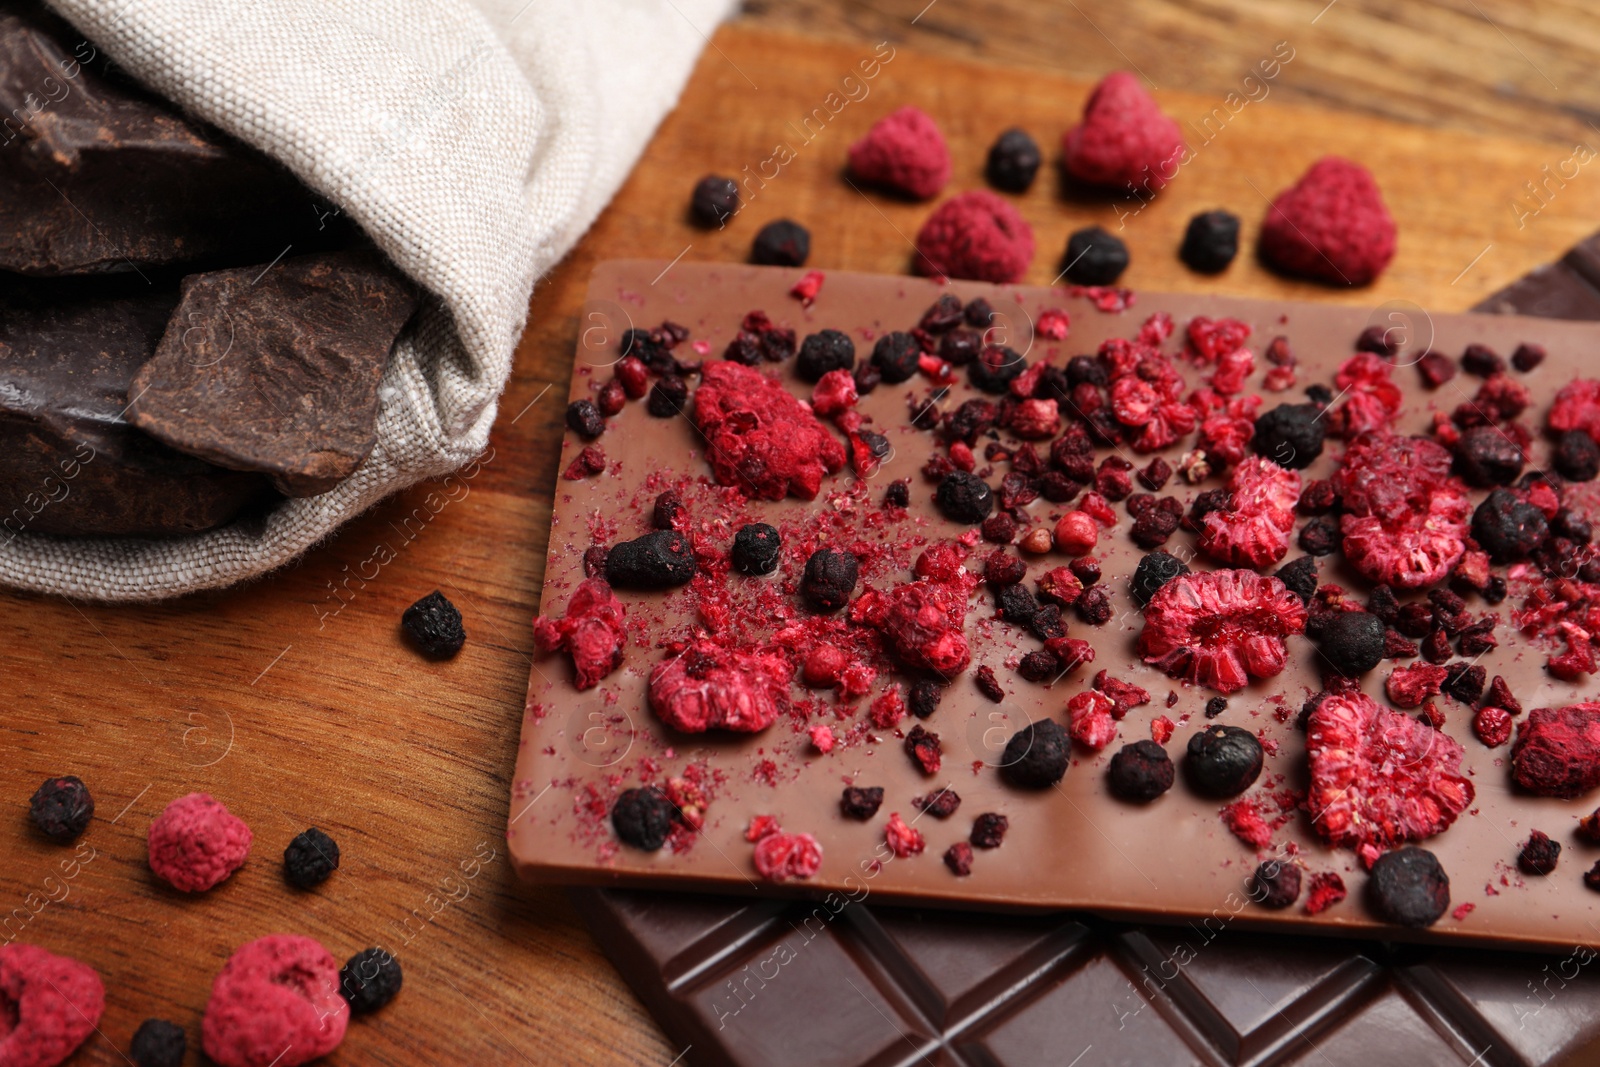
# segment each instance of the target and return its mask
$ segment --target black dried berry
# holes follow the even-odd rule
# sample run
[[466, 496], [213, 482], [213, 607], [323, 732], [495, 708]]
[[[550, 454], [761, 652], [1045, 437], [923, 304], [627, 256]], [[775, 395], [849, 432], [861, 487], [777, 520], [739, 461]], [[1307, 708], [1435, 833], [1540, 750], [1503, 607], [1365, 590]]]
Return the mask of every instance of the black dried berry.
[[681, 494], [674, 490], [668, 489], [659, 494], [653, 504], [651, 520], [652, 527], [659, 530], [676, 529], [682, 523], [686, 510]]
[[656, 381], [649, 394], [646, 407], [649, 414], [658, 418], [668, 418], [681, 415], [688, 400], [689, 391], [687, 382], [681, 377], [675, 374], [667, 374]]
[[1479, 425], [1465, 430], [1455, 445], [1454, 471], [1470, 485], [1482, 488], [1510, 485], [1522, 472], [1525, 458], [1521, 447], [1499, 428], [1491, 425]]
[[368, 948], [352, 956], [340, 971], [340, 993], [349, 1004], [352, 1014], [360, 1015], [377, 1011], [392, 1001], [402, 989], [403, 975], [399, 959], [381, 948]]
[[1252, 875], [1247, 888], [1247, 893], [1254, 902], [1264, 907], [1275, 910], [1289, 907], [1299, 898], [1301, 887], [1301, 870], [1294, 865], [1273, 859], [1260, 863]]
[[604, 431], [606, 424], [604, 418], [591, 399], [583, 398], [571, 402], [566, 409], [566, 425], [580, 436], [590, 439], [600, 436]]
[[874, 345], [871, 363], [878, 368], [884, 381], [890, 384], [898, 384], [908, 380], [917, 373], [921, 354], [921, 346], [910, 333], [895, 331], [881, 336]]
[[1032, 593], [1018, 583], [995, 587], [994, 596], [997, 612], [1001, 619], [1014, 625], [1029, 626], [1040, 607]]
[[942, 428], [943, 436], [949, 441], [963, 441], [969, 445], [975, 444], [977, 437], [992, 428], [997, 417], [997, 408], [992, 402], [979, 398], [973, 398], [965, 401], [944, 417]]
[[583, 569], [586, 578], [594, 578], [604, 574], [606, 560], [608, 553], [607, 547], [602, 545], [592, 545], [584, 551], [583, 560]]
[[1091, 625], [1099, 626], [1109, 621], [1113, 613], [1110, 594], [1104, 586], [1095, 586], [1086, 590], [1076, 603], [1075, 608], [1080, 618]]
[[972, 330], [956, 329], [942, 336], [939, 341], [938, 356], [952, 366], [958, 367], [970, 364], [984, 348], [983, 338]]
[[1588, 482], [1600, 474], [1600, 447], [1585, 431], [1573, 430], [1562, 434], [1553, 453], [1553, 466], [1562, 477], [1574, 482]]
[[340, 850], [336, 842], [317, 827], [310, 827], [295, 837], [284, 850], [284, 875], [289, 884], [301, 889], [311, 889], [327, 880], [340, 865]]
[[1130, 532], [1131, 539], [1141, 548], [1149, 549], [1164, 545], [1180, 524], [1180, 516], [1168, 510], [1156, 507], [1151, 507], [1138, 516]]
[[1043, 649], [1030, 652], [1023, 656], [1018, 667], [1018, 672], [1025, 680], [1036, 683], [1046, 681], [1056, 676], [1060, 670], [1060, 660], [1052, 653]]
[[696, 575], [697, 565], [689, 540], [676, 530], [660, 530], [632, 540], [618, 543], [609, 549], [606, 561], [606, 580], [613, 586], [620, 589], [651, 590], [670, 588], [686, 584]]
[[953, 329], [962, 322], [964, 315], [964, 306], [959, 297], [949, 292], [940, 295], [932, 305], [924, 312], [919, 321], [919, 328], [929, 333], [941, 333]]
[[809, 607], [818, 612], [831, 612], [840, 609], [847, 603], [856, 586], [859, 573], [859, 563], [855, 555], [847, 551], [838, 549], [819, 549], [808, 558], [800, 585], [801, 595]]
[[1342, 543], [1342, 534], [1338, 520], [1332, 516], [1325, 515], [1312, 519], [1302, 528], [1298, 537], [1298, 543], [1302, 550], [1313, 556], [1326, 556], [1338, 551]]
[[732, 566], [742, 574], [754, 576], [770, 574], [777, 569], [781, 552], [781, 538], [778, 530], [768, 523], [752, 523], [742, 526], [736, 533], [730, 556]]
[[867, 361], [858, 365], [853, 373], [856, 390], [859, 396], [866, 396], [875, 390], [883, 381], [883, 373], [874, 365]]
[[1530, 875], [1543, 876], [1549, 875], [1556, 868], [1562, 847], [1560, 843], [1551, 839], [1543, 831], [1533, 830], [1519, 852], [1518, 861], [1519, 869]]
[[966, 304], [963, 311], [963, 318], [968, 325], [981, 329], [986, 328], [992, 324], [995, 313], [989, 301], [982, 297], [976, 297]]
[[1107, 773], [1109, 789], [1114, 796], [1127, 801], [1142, 803], [1149, 802], [1169, 790], [1174, 783], [1175, 769], [1171, 759], [1161, 745], [1152, 740], [1146, 739], [1123, 746], [1110, 760]]
[[976, 817], [969, 838], [970, 843], [976, 848], [991, 849], [997, 847], [1001, 844], [1009, 826], [1008, 816], [992, 812], [980, 814]]
[[129, 1055], [136, 1067], [182, 1067], [187, 1049], [186, 1033], [181, 1026], [166, 1020], [151, 1018], [143, 1021], [132, 1038]]
[[956, 470], [946, 476], [939, 484], [935, 493], [935, 504], [948, 520], [969, 525], [980, 524], [994, 509], [994, 493], [989, 485], [972, 473]]
[[1220, 272], [1228, 267], [1237, 255], [1240, 221], [1236, 215], [1223, 210], [1215, 210], [1194, 215], [1188, 224], [1179, 253], [1180, 259], [1193, 270], [1201, 273], [1212, 274]]
[[1399, 348], [1398, 339], [1391, 329], [1381, 324], [1374, 324], [1366, 327], [1358, 337], [1355, 346], [1356, 351], [1373, 353], [1387, 358], [1395, 355]]
[[1010, 783], [1021, 788], [1040, 789], [1052, 786], [1059, 782], [1067, 771], [1070, 754], [1070, 739], [1066, 731], [1054, 720], [1042, 719], [1021, 728], [1009, 739], [1002, 756], [1001, 772]]
[[1325, 425], [1322, 419], [1323, 410], [1312, 404], [1283, 404], [1264, 413], [1257, 419], [1251, 445], [1257, 454], [1287, 469], [1304, 469], [1320, 456], [1323, 450]]
[[1143, 606], [1168, 582], [1177, 577], [1190, 573], [1190, 568], [1179, 558], [1165, 551], [1159, 550], [1145, 554], [1140, 560], [1130, 581], [1130, 590], [1137, 603]]
[[1263, 766], [1263, 749], [1258, 739], [1247, 729], [1224, 725], [1211, 725], [1193, 735], [1187, 745], [1186, 769], [1191, 783], [1198, 791], [1211, 796], [1230, 797], [1243, 792], [1259, 777]]
[[795, 364], [796, 373], [804, 380], [813, 383], [818, 381], [828, 372], [839, 369], [849, 370], [854, 367], [856, 358], [855, 347], [848, 335], [833, 329], [825, 329], [807, 336], [801, 344]]
[[927, 719], [938, 709], [943, 693], [943, 686], [936, 682], [928, 680], [923, 680], [915, 683], [910, 690], [909, 707], [912, 714], [921, 719]]
[[778, 219], [767, 224], [759, 230], [752, 244], [751, 261], [758, 265], [796, 267], [804, 265], [809, 256], [810, 244], [810, 234], [806, 228], [790, 219]]
[[1425, 927], [1433, 924], [1448, 910], [1450, 899], [1448, 877], [1432, 852], [1416, 847], [1407, 847], [1381, 855], [1372, 866], [1368, 883], [1368, 902], [1373, 911], [1385, 921], [1409, 927]]
[[883, 495], [883, 506], [888, 507], [906, 508], [910, 503], [909, 486], [905, 480], [896, 480], [887, 486]]
[[626, 843], [647, 851], [656, 851], [663, 846], [670, 832], [672, 823], [677, 811], [676, 807], [663, 791], [655, 786], [625, 790], [619, 795], [612, 809], [612, 824], [619, 838]]
[[739, 210], [740, 197], [737, 183], [731, 179], [709, 174], [696, 183], [692, 193], [690, 205], [691, 215], [698, 224], [708, 227], [720, 227]]
[[53, 841], [64, 843], [72, 841], [84, 832], [92, 818], [94, 811], [93, 799], [86, 785], [77, 776], [62, 776], [45, 780], [32, 795], [30, 802], [30, 816], [36, 828], [46, 837]]
[[1447, 675], [1442, 687], [1444, 693], [1469, 706], [1476, 704], [1485, 687], [1487, 676], [1486, 668], [1482, 665], [1458, 662], [1447, 665]]
[[1533, 370], [1541, 364], [1546, 357], [1546, 350], [1543, 346], [1536, 343], [1522, 343], [1514, 352], [1511, 358], [1511, 364], [1517, 370], [1524, 373]]
[[1542, 512], [1536, 507], [1522, 500], [1509, 490], [1496, 488], [1474, 511], [1471, 526], [1472, 536], [1495, 562], [1504, 563], [1525, 558], [1543, 546], [1549, 536], [1548, 524]]
[[987, 665], [981, 665], [974, 673], [974, 681], [979, 691], [988, 699], [995, 703], [1001, 703], [1005, 697], [1005, 693], [996, 676], [993, 668]]
[[1486, 345], [1479, 343], [1471, 343], [1465, 349], [1461, 357], [1461, 366], [1468, 373], [1482, 377], [1505, 371], [1505, 361], [1501, 356]]
[[958, 810], [962, 798], [952, 789], [947, 787], [936, 792], [912, 798], [912, 806], [920, 811], [942, 820], [947, 818]]
[[1067, 630], [1061, 607], [1055, 604], [1039, 604], [1027, 624], [1029, 631], [1041, 640], [1046, 641], [1066, 636]]
[[841, 800], [841, 810], [845, 816], [863, 821], [871, 819], [880, 810], [885, 790], [881, 787], [863, 787], [849, 786], [844, 788]]
[[1024, 192], [1030, 187], [1041, 164], [1041, 155], [1039, 147], [1032, 137], [1020, 128], [1011, 128], [1002, 133], [989, 150], [985, 174], [990, 184], [999, 189], [1010, 192]]
[[1317, 637], [1318, 649], [1327, 665], [1334, 671], [1347, 677], [1357, 677], [1373, 669], [1383, 659], [1385, 644], [1385, 624], [1377, 616], [1365, 611], [1336, 612], [1323, 624]]
[[1309, 604], [1317, 589], [1319, 576], [1315, 557], [1307, 555], [1298, 558], [1279, 569], [1274, 576], [1280, 580], [1306, 604]]
[[1213, 719], [1219, 717], [1227, 708], [1227, 699], [1218, 695], [1209, 699], [1206, 703], [1204, 711], [1205, 717], [1209, 719]]
[[402, 628], [417, 648], [430, 657], [443, 659], [455, 656], [465, 644], [466, 636], [460, 612], [440, 591], [436, 590], [407, 607], [402, 617]]
[[1001, 345], [987, 345], [968, 365], [969, 380], [975, 389], [994, 395], [1006, 394], [1011, 382], [1023, 373], [1028, 365], [1026, 358], [1009, 347]]
[[1071, 234], [1061, 263], [1061, 269], [1071, 283], [1088, 286], [1108, 286], [1115, 283], [1129, 264], [1129, 254], [1126, 246], [1120, 239], [1097, 225], [1079, 230]]
[[1107, 385], [1108, 374], [1105, 364], [1094, 356], [1086, 355], [1079, 355], [1071, 358], [1068, 362], [1066, 369], [1067, 378], [1070, 385], [1090, 384], [1098, 387]]

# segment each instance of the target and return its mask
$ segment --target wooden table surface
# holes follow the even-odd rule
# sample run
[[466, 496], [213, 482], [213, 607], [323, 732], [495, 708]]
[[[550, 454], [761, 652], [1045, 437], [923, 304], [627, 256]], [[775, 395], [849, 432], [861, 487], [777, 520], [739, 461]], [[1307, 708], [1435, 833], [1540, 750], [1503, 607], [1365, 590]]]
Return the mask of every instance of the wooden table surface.
[[[117, 608], [0, 593], [0, 777], [12, 815], [0, 824], [0, 940], [27, 941], [89, 961], [108, 981], [108, 1012], [75, 1064], [122, 1064], [133, 1028], [151, 1014], [185, 1024], [194, 1043], [211, 978], [238, 943], [274, 931], [310, 933], [341, 958], [372, 944], [396, 951], [406, 965], [406, 991], [379, 1016], [356, 1023], [331, 1064], [672, 1063], [684, 1050], [670, 1047], [583, 930], [560, 891], [524, 886], [511, 877], [502, 842], [536, 609], [577, 307], [593, 263], [617, 255], [741, 260], [758, 225], [787, 214], [812, 227], [814, 267], [903, 272], [925, 207], [859, 194], [838, 178], [847, 144], [887, 109], [916, 102], [942, 122], [956, 159], [955, 189], [978, 185], [984, 150], [1001, 128], [1018, 122], [1034, 131], [1050, 157], [1094, 78], [1115, 67], [1140, 67], [1179, 121], [1225, 118], [1177, 182], [1128, 224], [1132, 285], [1460, 309], [1569, 246], [1600, 223], [1600, 176], [1585, 169], [1535, 202], [1523, 187], [1592, 138], [1584, 90], [1600, 17], [1575, 3], [1462, 0], [1460, 4], [1266, 0], [1222, 6], [1145, 0], [1121, 6], [993, 0], [802, 1], [764, 4], [715, 35], [685, 96], [618, 197], [566, 262], [539, 284], [489, 453], [463, 474], [404, 493], [353, 523], [298, 564], [244, 588], [155, 606]], [[1245, 255], [1219, 282], [1188, 274], [1172, 254], [1189, 214], [1220, 205], [1239, 212], [1252, 238], [1269, 196], [1325, 150], [1351, 155], [1371, 165], [1401, 223], [1400, 256], [1372, 290], [1340, 293], [1273, 278]], [[145, 863], [144, 832], [168, 800], [196, 789], [214, 793], [251, 824], [257, 839], [250, 863], [221, 888], [191, 899], [156, 884]], [[726, 231], [693, 231], [683, 215], [689, 187], [702, 173], [754, 171], [782, 140], [798, 151]], [[25, 799], [44, 776], [76, 772], [93, 786], [99, 810], [79, 852], [47, 845], [28, 831]], [[1116, 227], [1115, 204], [1065, 200], [1048, 172], [1019, 202], [1041, 242], [1028, 282], [1049, 283], [1068, 231], [1095, 220]], [[471, 639], [457, 660], [422, 662], [397, 637], [400, 611], [436, 587], [462, 608]], [[293, 835], [315, 823], [341, 842], [344, 866], [321, 890], [303, 895], [283, 886], [278, 856]], [[807, 143], [788, 124], [848, 97], [843, 78], [883, 40], [894, 58]], [[1215, 112], [1282, 40], [1294, 56], [1247, 106]], [[395, 557], [368, 581], [357, 575], [382, 545]]]

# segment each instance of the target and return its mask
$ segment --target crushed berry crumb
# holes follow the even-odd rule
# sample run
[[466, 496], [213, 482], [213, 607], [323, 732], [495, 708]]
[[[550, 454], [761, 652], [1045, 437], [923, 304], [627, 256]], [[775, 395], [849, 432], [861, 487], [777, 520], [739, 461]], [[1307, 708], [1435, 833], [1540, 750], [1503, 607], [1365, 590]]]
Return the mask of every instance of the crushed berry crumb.
[[1339, 873], [1328, 871], [1311, 875], [1305, 910], [1308, 915], [1316, 915], [1345, 900], [1348, 892]]

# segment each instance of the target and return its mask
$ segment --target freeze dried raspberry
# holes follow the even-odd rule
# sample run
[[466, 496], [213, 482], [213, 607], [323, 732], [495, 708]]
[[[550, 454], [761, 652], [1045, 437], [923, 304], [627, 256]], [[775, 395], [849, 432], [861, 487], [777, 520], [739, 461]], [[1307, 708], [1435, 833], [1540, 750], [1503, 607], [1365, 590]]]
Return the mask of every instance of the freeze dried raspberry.
[[1518, 856], [1518, 866], [1524, 873], [1537, 876], [1546, 876], [1553, 872], [1557, 865], [1562, 846], [1540, 830], [1532, 830], [1529, 838], [1523, 845]]
[[535, 643], [542, 652], [567, 651], [573, 664], [575, 684], [580, 691], [592, 688], [621, 664], [628, 631], [624, 623], [626, 609], [604, 579], [590, 578], [581, 583], [567, 603], [566, 614], [560, 619], [537, 617], [533, 624]]
[[1277, 563], [1287, 552], [1301, 486], [1300, 475], [1259, 456], [1254, 456], [1234, 468], [1229, 480], [1230, 507], [1211, 510], [1202, 520], [1198, 546], [1208, 557], [1222, 564], [1258, 568]]
[[96, 1030], [105, 1006], [104, 985], [94, 969], [69, 957], [55, 955], [34, 945], [13, 942], [0, 947], [0, 1062], [10, 1067], [52, 1067], [65, 1061]]
[[1332, 477], [1347, 510], [1341, 521], [1344, 551], [1351, 564], [1368, 579], [1403, 589], [1419, 588], [1441, 581], [1465, 552], [1464, 541], [1471, 504], [1459, 482], [1449, 475], [1451, 456], [1441, 445], [1422, 438], [1372, 432], [1351, 443], [1339, 471]]
[[973, 854], [971, 845], [966, 842], [956, 842], [950, 846], [944, 854], [943, 859], [947, 867], [958, 877], [970, 875]]
[[845, 450], [802, 402], [776, 381], [752, 369], [732, 362], [707, 363], [695, 396], [694, 420], [709, 444], [705, 452], [719, 484], [735, 487], [758, 499], [781, 500], [788, 494], [807, 501], [816, 497], [824, 476], [839, 471], [846, 460]]
[[973, 190], [951, 197], [934, 212], [917, 233], [915, 267], [919, 274], [1005, 283], [1020, 281], [1034, 254], [1034, 238], [1031, 228], [1012, 204], [987, 190]]
[[905, 822], [899, 813], [895, 812], [890, 815], [885, 831], [885, 839], [896, 858], [906, 858], [923, 853], [925, 846], [925, 840], [921, 832]]
[[1050, 719], [1042, 719], [1030, 723], [1016, 732], [1008, 741], [1002, 754], [1000, 771], [1013, 786], [1029, 789], [1041, 789], [1056, 785], [1066, 773], [1070, 760], [1070, 736], [1058, 723]]
[[812, 270], [803, 275], [789, 290], [789, 296], [799, 300], [803, 308], [809, 308], [815, 301], [825, 281], [826, 277], [823, 271]]
[[881, 787], [864, 787], [848, 786], [843, 791], [841, 802], [841, 809], [846, 816], [860, 821], [866, 821], [875, 816], [881, 805], [885, 790]]
[[774, 882], [810, 878], [819, 870], [822, 856], [822, 847], [810, 833], [777, 832], [764, 837], [755, 844], [753, 859], [756, 870], [763, 878]]
[[990, 849], [999, 847], [1009, 827], [1009, 820], [1005, 815], [994, 813], [983, 813], [976, 817], [969, 838], [970, 843], [977, 848]]
[[1356, 163], [1330, 154], [1312, 165], [1296, 184], [1278, 194], [1262, 222], [1259, 253], [1268, 264], [1285, 273], [1338, 285], [1359, 286], [1373, 282], [1393, 258], [1396, 244], [1396, 226], [1369, 171]]
[[1399, 708], [1408, 709], [1419, 707], [1426, 699], [1439, 693], [1447, 673], [1445, 667], [1424, 663], [1420, 663], [1394, 670], [1384, 684], [1389, 701]]
[[1364, 433], [1389, 429], [1401, 405], [1403, 395], [1391, 379], [1391, 366], [1381, 358], [1369, 353], [1359, 353], [1342, 362], [1335, 376], [1335, 384], [1345, 399], [1329, 418], [1331, 433], [1350, 441]]
[[235, 951], [214, 980], [202, 1023], [202, 1045], [207, 1056], [221, 1067], [293, 1067], [331, 1053], [344, 1038], [351, 1009], [340, 993], [339, 964], [323, 946], [307, 936], [272, 935], [246, 943]]
[[938, 734], [930, 732], [918, 722], [905, 737], [905, 746], [907, 753], [924, 774], [929, 775], [937, 774], [940, 768], [942, 759], [942, 748]]
[[813, 747], [819, 752], [825, 755], [831, 752], [837, 743], [831, 727], [825, 724], [819, 724], [811, 727], [808, 733], [809, 739]]
[[817, 416], [831, 417], [854, 407], [859, 399], [852, 373], [844, 369], [835, 369], [822, 375], [814, 387], [811, 403], [812, 409]]
[[630, 541], [620, 542], [609, 549], [606, 559], [605, 580], [613, 588], [655, 590], [670, 588], [686, 584], [696, 575], [698, 568], [689, 539], [676, 530], [659, 530]]
[[1072, 697], [1066, 708], [1069, 720], [1068, 732], [1072, 739], [1087, 748], [1096, 751], [1105, 747], [1117, 735], [1116, 719], [1113, 714], [1114, 702], [1109, 696], [1094, 690], [1087, 690]]
[[1306, 745], [1311, 777], [1307, 805], [1319, 835], [1330, 845], [1357, 849], [1388, 848], [1441, 833], [1471, 804], [1476, 792], [1471, 782], [1460, 773], [1461, 746], [1447, 735], [1397, 712], [1382, 708], [1363, 693], [1356, 691], [1328, 694], [1308, 717]]
[[912, 803], [917, 810], [942, 820], [947, 818], [959, 808], [961, 797], [952, 789], [946, 787], [935, 792], [913, 798]]
[[1329, 871], [1315, 874], [1310, 877], [1305, 910], [1308, 915], [1317, 915], [1347, 898], [1347, 891], [1341, 876], [1336, 872]]
[[951, 160], [948, 147], [938, 126], [928, 114], [912, 106], [903, 106], [878, 120], [864, 136], [848, 148], [849, 172], [859, 181], [895, 191], [920, 200], [931, 199], [944, 187], [951, 175]]
[[852, 621], [874, 627], [882, 633], [891, 650], [903, 665], [916, 670], [926, 670], [948, 679], [965, 670], [970, 663], [970, 650], [964, 631], [966, 604], [964, 591], [939, 581], [919, 581], [898, 586], [884, 593], [869, 589], [852, 604], [850, 614]]
[[684, 652], [653, 667], [648, 682], [648, 704], [666, 726], [688, 733], [702, 733], [713, 728], [742, 733], [754, 733], [768, 728], [787, 705], [792, 668], [785, 656], [753, 649], [725, 648], [703, 638], [689, 646]]
[[1267, 908], [1277, 910], [1291, 906], [1300, 896], [1302, 879], [1300, 867], [1272, 858], [1258, 865], [1247, 884], [1247, 895], [1256, 903]]
[[1165, 115], [1132, 73], [1120, 70], [1103, 77], [1086, 102], [1082, 121], [1064, 134], [1062, 165], [1070, 176], [1091, 185], [1116, 187], [1119, 191], [1156, 192], [1175, 176], [1186, 149], [1178, 124]]
[[1513, 750], [1513, 776], [1519, 785], [1536, 795], [1573, 798], [1600, 786], [1600, 703], [1587, 702], [1559, 708], [1534, 709], [1518, 731]]
[[1175, 779], [1175, 768], [1170, 758], [1160, 744], [1153, 740], [1140, 740], [1124, 746], [1110, 760], [1107, 771], [1108, 788], [1112, 794], [1120, 799], [1138, 803], [1147, 803], [1171, 789]]
[[244, 863], [250, 849], [253, 834], [244, 822], [231, 814], [224, 805], [207, 794], [193, 793], [172, 801], [152, 823], [148, 832], [149, 865], [154, 873], [173, 887], [185, 892], [198, 892], [210, 889], [224, 880]]
[[1566, 385], [1557, 393], [1547, 417], [1547, 426], [1554, 434], [1559, 435], [1572, 431], [1582, 431], [1595, 441], [1600, 443], [1600, 380], [1577, 378]]
[[1220, 813], [1225, 826], [1242, 842], [1254, 849], [1261, 850], [1271, 846], [1272, 828], [1262, 816], [1256, 804], [1249, 799], [1237, 801], [1222, 808]]
[[1141, 687], [1109, 675], [1108, 671], [1102, 669], [1094, 679], [1093, 688], [1111, 698], [1113, 702], [1113, 717], [1120, 720], [1128, 710], [1147, 704], [1151, 698], [1149, 692]]
[[1523, 709], [1521, 704], [1511, 692], [1509, 686], [1501, 675], [1495, 675], [1490, 685], [1484, 703], [1506, 709], [1512, 715], [1518, 715], [1522, 713]]
[[1305, 606], [1281, 581], [1242, 570], [1220, 570], [1208, 573], [1180, 575], [1165, 584], [1149, 599], [1137, 648], [1143, 659], [1169, 675], [1208, 686], [1226, 694], [1243, 688], [1250, 678], [1269, 678], [1281, 672], [1287, 660], [1285, 637], [1304, 632], [1307, 615]]

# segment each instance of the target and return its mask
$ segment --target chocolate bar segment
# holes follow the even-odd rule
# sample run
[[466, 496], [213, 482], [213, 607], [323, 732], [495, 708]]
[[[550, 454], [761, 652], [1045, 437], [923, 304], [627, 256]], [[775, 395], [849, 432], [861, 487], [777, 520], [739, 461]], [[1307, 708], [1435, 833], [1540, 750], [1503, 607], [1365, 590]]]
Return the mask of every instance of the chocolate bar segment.
[[374, 444], [379, 382], [396, 336], [416, 305], [415, 289], [374, 251], [345, 251], [290, 258], [277, 263], [191, 275], [183, 280], [180, 301], [152, 359], [134, 379], [129, 416], [134, 425], [176, 449], [229, 469], [262, 472], [287, 496], [310, 496], [326, 492], [364, 463]]

